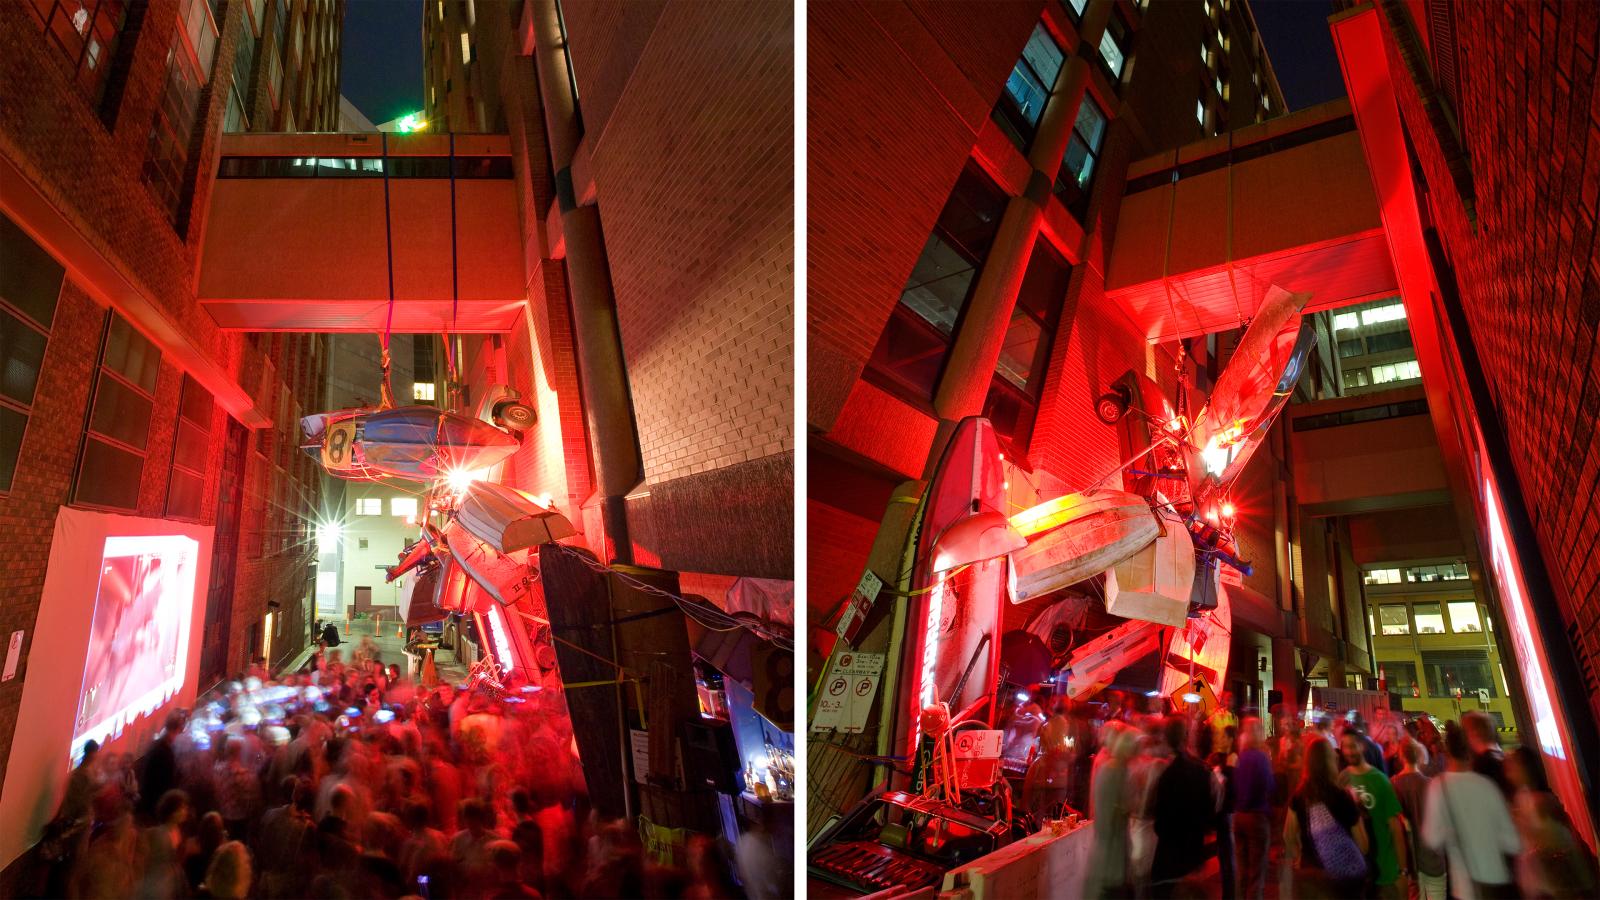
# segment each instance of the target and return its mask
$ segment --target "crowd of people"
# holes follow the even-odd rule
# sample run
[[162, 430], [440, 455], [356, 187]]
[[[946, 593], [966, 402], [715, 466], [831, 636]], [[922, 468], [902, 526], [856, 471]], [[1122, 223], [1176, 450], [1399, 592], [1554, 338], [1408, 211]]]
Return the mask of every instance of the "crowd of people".
[[91, 741], [71, 774], [64, 800], [41, 841], [35, 890], [43, 896], [81, 898], [310, 898], [742, 897], [727, 848], [698, 835], [664, 859], [646, 852], [633, 822], [601, 819], [590, 811], [563, 698], [534, 688], [420, 688], [396, 665], [384, 665], [370, 639], [361, 641], [346, 664], [337, 649], [319, 650], [301, 672], [272, 680], [257, 668], [201, 698], [193, 711], [174, 711], [142, 755], [101, 753]]
[[1058, 704], [1048, 717], [1034, 701], [1019, 702], [1006, 729], [1007, 754], [1032, 745], [1020, 808], [1041, 819], [1076, 810], [1090, 817], [1094, 846], [1084, 888], [1085, 897], [1217, 897], [1226, 898], [1263, 898], [1271, 884], [1279, 898], [1572, 898], [1600, 896], [1600, 872], [1551, 790], [1538, 752], [1524, 746], [1505, 752], [1491, 716], [1473, 711], [1439, 729], [1427, 715], [1408, 718], [1380, 709], [1369, 724], [1354, 710], [1342, 717], [1279, 715], [1271, 728], [1259, 717], [1236, 718], [1227, 694], [1207, 717], [1145, 713], [1137, 695], [1107, 704]]

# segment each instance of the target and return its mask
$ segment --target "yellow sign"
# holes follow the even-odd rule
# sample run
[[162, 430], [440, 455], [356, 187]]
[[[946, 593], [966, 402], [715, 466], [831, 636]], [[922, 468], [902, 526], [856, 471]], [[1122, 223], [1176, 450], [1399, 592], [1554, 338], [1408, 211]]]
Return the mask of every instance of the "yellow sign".
[[353, 446], [357, 424], [354, 418], [328, 426], [321, 450], [321, 461], [324, 467], [331, 470], [342, 470], [352, 468], [354, 464], [353, 455]]

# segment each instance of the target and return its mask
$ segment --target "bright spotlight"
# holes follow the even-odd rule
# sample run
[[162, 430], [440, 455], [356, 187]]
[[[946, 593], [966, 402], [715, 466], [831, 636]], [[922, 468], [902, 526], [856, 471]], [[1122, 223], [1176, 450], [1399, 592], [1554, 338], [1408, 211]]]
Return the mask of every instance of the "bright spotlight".
[[1016, 700], [1019, 702], [1026, 702], [1030, 700], [1030, 694], [1026, 691], [1018, 691], [1016, 695]]
[[338, 522], [329, 522], [316, 524], [315, 537], [320, 549], [333, 549], [339, 544], [342, 534], [342, 524]]
[[1222, 505], [1221, 512], [1223, 517], [1230, 520], [1235, 517], [1236, 509], [1232, 503], [1225, 503]]
[[446, 483], [452, 492], [457, 493], [463, 492], [474, 482], [482, 480], [486, 475], [485, 470], [455, 469], [450, 469], [445, 474]]

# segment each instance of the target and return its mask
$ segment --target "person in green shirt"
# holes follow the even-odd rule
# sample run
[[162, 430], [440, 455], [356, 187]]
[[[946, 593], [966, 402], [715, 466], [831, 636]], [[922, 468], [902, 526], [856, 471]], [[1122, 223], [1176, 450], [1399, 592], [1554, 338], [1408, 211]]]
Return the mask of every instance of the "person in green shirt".
[[1365, 811], [1371, 824], [1373, 861], [1376, 869], [1375, 881], [1379, 897], [1402, 900], [1408, 896], [1409, 863], [1399, 800], [1387, 776], [1367, 762], [1361, 736], [1353, 729], [1345, 732], [1341, 739], [1341, 750], [1346, 766], [1341, 774], [1341, 780]]

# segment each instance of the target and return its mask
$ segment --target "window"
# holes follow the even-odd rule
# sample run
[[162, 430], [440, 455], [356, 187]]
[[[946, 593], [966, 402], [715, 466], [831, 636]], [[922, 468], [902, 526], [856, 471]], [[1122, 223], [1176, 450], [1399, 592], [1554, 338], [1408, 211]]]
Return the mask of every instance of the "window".
[[1443, 615], [1441, 611], [1441, 605], [1437, 602], [1415, 603], [1415, 615], [1418, 634], [1445, 634]]
[[252, 28], [242, 28], [234, 59], [233, 74], [225, 132], [240, 132], [249, 130], [247, 102], [254, 73], [258, 44]]
[[358, 549], [363, 550], [367, 550], [369, 547], [369, 538], [358, 538]]
[[1026, 152], [1063, 63], [1063, 53], [1041, 23], [1036, 25], [1009, 77], [995, 110], [995, 120], [1022, 151]]
[[216, 28], [205, 0], [186, 0], [180, 16], [179, 29], [168, 48], [166, 86], [149, 137], [142, 176], [175, 226], [179, 223], [184, 178], [198, 113], [199, 98], [202, 86], [209, 79], [217, 41]]
[[1067, 11], [1070, 19], [1075, 23], [1080, 21], [1086, 9], [1088, 0], [1063, 0], [1063, 5]]
[[463, 65], [470, 63], [472, 58], [471, 51], [470, 36], [467, 31], [460, 32], [461, 55], [461, 60]]
[[1423, 651], [1422, 658], [1427, 681], [1437, 695], [1476, 698], [1481, 690], [1491, 699], [1500, 695], [1492, 675], [1487, 650]]
[[1358, 338], [1339, 341], [1338, 346], [1338, 355], [1342, 358], [1349, 358], [1364, 355], [1366, 351], [1363, 342]]
[[416, 382], [413, 386], [413, 399], [423, 401], [433, 402], [435, 398], [435, 385], [430, 382]]
[[1383, 604], [1379, 610], [1379, 619], [1381, 628], [1380, 635], [1410, 635], [1409, 608], [1404, 604]]
[[128, 322], [113, 312], [109, 316], [93, 393], [88, 429], [83, 445], [73, 496], [74, 503], [128, 510], [137, 508], [155, 390], [160, 366], [160, 355], [155, 345], [136, 332]]
[[31, 5], [34, 16], [43, 27], [49, 45], [53, 47], [72, 72], [75, 80], [94, 105], [98, 105], [105, 92], [106, 80], [121, 33], [126, 23], [128, 4], [123, 0], [32, 0]]
[[996, 231], [1009, 198], [972, 163], [962, 173], [921, 254], [869, 362], [865, 376], [875, 384], [914, 402], [927, 402], [933, 396], [961, 314]]
[[1377, 569], [1365, 571], [1362, 582], [1367, 585], [1375, 585], [1398, 584], [1402, 581], [1400, 569]]
[[1197, 120], [1199, 125], [1204, 128], [1206, 124], [1206, 109], [1204, 99], [1197, 100]]
[[1415, 582], [1426, 583], [1446, 581], [1468, 580], [1470, 576], [1464, 561], [1455, 563], [1413, 567], [1406, 570], [1407, 580]]
[[1406, 319], [1405, 308], [1402, 303], [1393, 303], [1387, 305], [1368, 309], [1361, 311], [1362, 324], [1367, 325]]
[[1127, 29], [1114, 10], [1098, 45], [1099, 57], [1111, 77], [1113, 84], [1119, 83], [1122, 77], [1126, 61]]
[[1041, 388], [1060, 309], [1069, 285], [1071, 268], [1045, 241], [1035, 244], [1004, 339], [983, 413], [990, 421], [1015, 458], [1025, 457], [1029, 446]]
[[1211, 63], [1211, 54], [1203, 38], [1200, 48], [1200, 57], [1203, 64], [1209, 67]]
[[1452, 633], [1481, 633], [1483, 629], [1479, 608], [1474, 600], [1452, 601], [1447, 604]]
[[396, 497], [390, 499], [390, 512], [392, 516], [414, 518], [417, 514], [418, 506], [417, 499], [413, 497]]
[[1371, 383], [1375, 385], [1397, 381], [1412, 380], [1420, 378], [1419, 364], [1414, 360], [1371, 367]]
[[64, 277], [64, 268], [5, 215], [0, 215], [0, 495], [11, 489], [57, 303]]
[[182, 384], [176, 437], [174, 441], [172, 467], [168, 488], [166, 516], [199, 521], [202, 516], [206, 462], [214, 403], [212, 395], [186, 374]]
[[1420, 695], [1422, 686], [1417, 677], [1417, 668], [1415, 663], [1410, 661], [1381, 661], [1377, 664], [1383, 672], [1388, 692], [1409, 696], [1413, 695], [1414, 688]]
[[1387, 352], [1409, 348], [1413, 346], [1413, 340], [1409, 330], [1402, 330], [1382, 334], [1370, 335], [1366, 338], [1367, 352], [1374, 353]]
[[1352, 330], [1358, 328], [1360, 324], [1359, 317], [1359, 313], [1353, 312], [1337, 314], [1334, 318], [1333, 327], [1335, 331], [1346, 330]]
[[1090, 94], [1086, 91], [1081, 102], [1061, 168], [1057, 177], [1057, 191], [1069, 209], [1081, 220], [1086, 214], [1090, 192], [1089, 187], [1104, 140], [1106, 129], [1106, 116]]
[[1356, 369], [1343, 371], [1343, 385], [1345, 389], [1364, 387], [1370, 385], [1369, 375], [1366, 369]]
[[371, 498], [365, 497], [356, 499], [355, 511], [357, 515], [368, 516], [381, 515], [383, 506], [381, 498]]
[[283, 72], [277, 52], [268, 55], [269, 70], [267, 83], [269, 90], [269, 99], [273, 109], [278, 109], [282, 98], [282, 92]]

